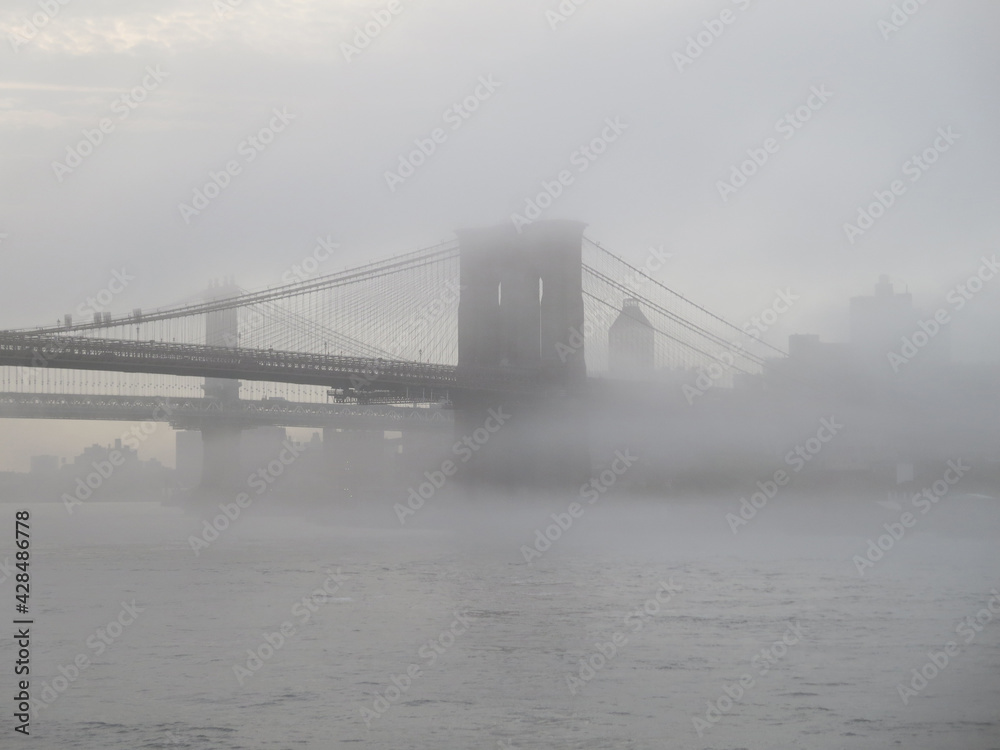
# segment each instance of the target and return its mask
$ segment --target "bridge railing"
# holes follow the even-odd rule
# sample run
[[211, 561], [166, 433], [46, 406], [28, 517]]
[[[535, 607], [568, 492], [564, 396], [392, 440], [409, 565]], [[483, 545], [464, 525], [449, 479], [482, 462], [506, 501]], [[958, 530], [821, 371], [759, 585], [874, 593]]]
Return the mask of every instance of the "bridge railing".
[[26, 332], [1, 331], [0, 336], [0, 365], [8, 366], [103, 370], [298, 383], [336, 387], [357, 391], [414, 388], [431, 389], [430, 398], [436, 401], [450, 389], [495, 390], [504, 391], [537, 390], [546, 378], [537, 370], [526, 368], [473, 368], [395, 360], [376, 359], [336, 355], [151, 341], [88, 338]]

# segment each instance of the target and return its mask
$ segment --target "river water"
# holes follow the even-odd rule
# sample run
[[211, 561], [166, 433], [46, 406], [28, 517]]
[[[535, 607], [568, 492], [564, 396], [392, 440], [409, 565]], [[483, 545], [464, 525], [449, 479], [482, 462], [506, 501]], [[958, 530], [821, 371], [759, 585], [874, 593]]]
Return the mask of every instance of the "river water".
[[[734, 503], [660, 505], [622, 500], [589, 510], [529, 564], [523, 554], [561, 506], [525, 505], [488, 512], [430, 507], [401, 527], [387, 503], [368, 518], [302, 517], [253, 506], [196, 556], [188, 538], [201, 532], [204, 515], [148, 504], [91, 504], [69, 513], [58, 503], [31, 506], [31, 740], [15, 737], [12, 713], [14, 645], [8, 631], [0, 641], [2, 695], [1, 746], [92, 749], [487, 748], [882, 748], [983, 750], [1000, 748], [1000, 594], [1000, 507], [994, 499], [964, 498], [929, 514], [861, 575], [856, 559], [899, 513], [861, 500], [817, 508], [775, 501], [735, 535], [724, 517]], [[0, 559], [14, 557], [13, 506], [0, 506]], [[3, 611], [13, 614], [14, 580], [0, 582]]]

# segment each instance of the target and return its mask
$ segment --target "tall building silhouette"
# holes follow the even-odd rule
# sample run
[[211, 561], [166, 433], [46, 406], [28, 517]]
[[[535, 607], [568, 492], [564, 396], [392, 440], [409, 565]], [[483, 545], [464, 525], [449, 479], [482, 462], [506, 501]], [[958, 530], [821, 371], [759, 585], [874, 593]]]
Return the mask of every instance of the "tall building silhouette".
[[[850, 301], [850, 341], [859, 362], [884, 370], [889, 352], [900, 352], [904, 339], [915, 335], [922, 336], [920, 322], [932, 315], [922, 313], [914, 307], [911, 293], [905, 292], [896, 292], [887, 275], [881, 275], [875, 288], [874, 295], [853, 297]], [[946, 364], [950, 359], [950, 328], [944, 324], [936, 333], [932, 340], [922, 346], [919, 361], [920, 366]]]
[[652, 326], [642, 310], [639, 301], [633, 298], [626, 298], [623, 303], [622, 311], [609, 329], [609, 369], [613, 376], [627, 378], [650, 378], [654, 373], [655, 333]]

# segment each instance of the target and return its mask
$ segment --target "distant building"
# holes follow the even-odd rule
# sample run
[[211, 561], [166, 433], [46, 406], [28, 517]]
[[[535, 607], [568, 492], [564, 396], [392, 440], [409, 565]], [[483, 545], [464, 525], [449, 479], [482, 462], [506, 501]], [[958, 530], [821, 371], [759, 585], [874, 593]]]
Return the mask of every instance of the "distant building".
[[180, 487], [189, 488], [197, 487], [200, 483], [203, 463], [202, 438], [200, 431], [184, 430], [176, 432], [175, 439], [175, 475], [177, 483]]
[[284, 448], [284, 444], [288, 437], [286, 428], [278, 426], [267, 426], [252, 429], [244, 430], [241, 435], [240, 451], [242, 468], [245, 473], [249, 474], [277, 459]]
[[36, 455], [30, 457], [30, 472], [34, 475], [53, 475], [59, 470], [59, 457], [52, 455]]
[[[886, 275], [879, 278], [873, 295], [853, 297], [850, 301], [850, 341], [846, 343], [821, 342], [815, 334], [795, 334], [788, 337], [788, 359], [769, 361], [765, 369], [769, 375], [786, 378], [788, 384], [832, 384], [845, 387], [853, 381], [894, 375], [901, 369], [899, 363], [904, 362], [907, 374], [932, 375], [950, 362], [950, 328], [946, 325], [930, 325], [932, 314], [923, 314], [913, 306], [912, 296], [907, 292], [896, 292]], [[895, 355], [895, 366], [889, 355]]]
[[634, 379], [651, 379], [654, 373], [655, 359], [655, 331], [642, 310], [639, 301], [633, 298], [625, 298], [621, 312], [609, 329], [609, 368], [612, 376]]
[[83, 449], [81, 453], [70, 460], [66, 460], [58, 470], [52, 486], [45, 484], [44, 477], [31, 477], [32, 485], [31, 490], [39, 497], [61, 498], [65, 495], [80, 501], [148, 501], [161, 499], [171, 484], [172, 472], [155, 459], [140, 460], [136, 449], [124, 444], [122, 439], [116, 439], [114, 443], [107, 445], [93, 444]]
[[[887, 276], [881, 275], [873, 296], [857, 296], [850, 300], [850, 339], [855, 355], [861, 363], [881, 369], [887, 366], [889, 352], [900, 353], [906, 339], [912, 340], [915, 335], [922, 339], [928, 334], [921, 329], [920, 322], [932, 316], [922, 314], [913, 306], [912, 295], [907, 292], [896, 293]], [[938, 327], [936, 323], [932, 328], [936, 333], [920, 346], [920, 365], [942, 365], [950, 361], [950, 328], [946, 325]]]
[[133, 448], [123, 445], [121, 439], [116, 439], [114, 445], [103, 446], [95, 443], [83, 449], [81, 453], [64, 465], [75, 471], [84, 470], [90, 471], [94, 463], [108, 461], [113, 453], [119, 454], [121, 458], [116, 458], [113, 465], [133, 464], [138, 463], [137, 451]]

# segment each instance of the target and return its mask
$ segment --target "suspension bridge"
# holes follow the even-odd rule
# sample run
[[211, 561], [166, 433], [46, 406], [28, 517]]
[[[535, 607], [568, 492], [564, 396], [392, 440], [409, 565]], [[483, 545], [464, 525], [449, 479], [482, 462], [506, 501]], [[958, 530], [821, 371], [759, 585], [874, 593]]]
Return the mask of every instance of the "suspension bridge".
[[581, 222], [545, 220], [516, 231], [510, 226], [458, 231], [455, 239], [348, 270], [253, 292], [220, 281], [194, 302], [75, 320], [68, 314], [56, 325], [0, 330], [0, 417], [146, 420], [159, 400], [171, 398], [177, 407], [165, 419], [180, 429], [200, 429], [205, 439], [206, 486], [232, 483], [233, 442], [241, 430], [263, 424], [396, 430], [453, 428], [456, 437], [474, 433], [498, 407], [514, 415], [488, 451], [477, 457], [470, 475], [488, 482], [514, 478], [562, 483], [587, 474], [587, 406], [595, 381], [674, 379], [684, 382], [724, 360], [718, 384], [729, 384], [734, 376], [760, 373], [767, 357], [784, 355], [585, 236]]

